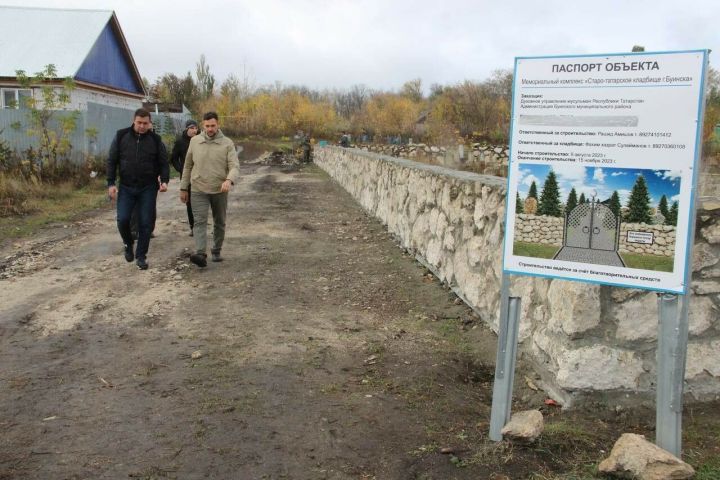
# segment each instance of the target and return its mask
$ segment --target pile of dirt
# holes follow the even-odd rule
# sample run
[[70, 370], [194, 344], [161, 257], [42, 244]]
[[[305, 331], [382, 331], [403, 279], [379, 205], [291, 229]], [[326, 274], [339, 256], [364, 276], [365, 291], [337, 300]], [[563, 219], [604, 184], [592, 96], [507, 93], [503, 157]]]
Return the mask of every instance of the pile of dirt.
[[297, 157], [287, 152], [277, 150], [275, 151], [266, 151], [253, 160], [245, 162], [244, 163], [255, 165], [286, 166], [293, 165], [298, 165], [301, 163]]

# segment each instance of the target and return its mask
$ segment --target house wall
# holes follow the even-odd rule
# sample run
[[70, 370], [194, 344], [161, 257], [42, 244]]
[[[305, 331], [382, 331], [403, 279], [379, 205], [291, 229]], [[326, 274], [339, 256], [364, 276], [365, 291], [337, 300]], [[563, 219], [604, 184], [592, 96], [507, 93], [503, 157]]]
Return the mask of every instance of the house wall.
[[[134, 98], [117, 94], [92, 90], [77, 85], [76, 88], [71, 92], [70, 101], [65, 109], [72, 110], [87, 111], [89, 103], [93, 103], [113, 107], [134, 110], [142, 107], [142, 99]], [[17, 82], [11, 81], [0, 81], [0, 88], [21, 88]], [[38, 87], [33, 87], [33, 97], [41, 103], [42, 97], [41, 89]]]
[[77, 87], [71, 94], [71, 102], [67, 109], [84, 111], [88, 110], [88, 103], [130, 110], [135, 110], [142, 107], [142, 99], [132, 98], [116, 94], [99, 92]]

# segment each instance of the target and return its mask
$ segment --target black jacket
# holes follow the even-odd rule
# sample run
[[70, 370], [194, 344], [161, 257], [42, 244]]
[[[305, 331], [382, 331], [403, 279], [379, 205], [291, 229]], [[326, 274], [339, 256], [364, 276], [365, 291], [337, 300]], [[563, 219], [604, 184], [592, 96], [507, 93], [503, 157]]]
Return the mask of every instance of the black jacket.
[[107, 163], [107, 186], [115, 185], [118, 165], [119, 165], [121, 186], [142, 187], [158, 183], [158, 175], [163, 183], [169, 183], [169, 169], [167, 151], [159, 135], [153, 132], [149, 132], [139, 135], [131, 127], [118, 131], [111, 145]]
[[173, 167], [182, 175], [186, 156], [189, 146], [191, 138], [187, 134], [187, 130], [185, 130], [176, 140], [174, 144], [170, 158], [170, 161]]

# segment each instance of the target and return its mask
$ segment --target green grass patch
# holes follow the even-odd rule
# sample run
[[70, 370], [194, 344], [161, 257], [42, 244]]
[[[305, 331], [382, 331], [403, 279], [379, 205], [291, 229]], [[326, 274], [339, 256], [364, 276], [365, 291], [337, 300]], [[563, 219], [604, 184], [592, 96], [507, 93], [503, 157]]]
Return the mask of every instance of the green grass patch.
[[673, 257], [668, 257], [652, 255], [642, 255], [625, 253], [621, 255], [625, 265], [629, 268], [641, 269], [658, 271], [671, 272], [673, 271]]
[[22, 210], [26, 214], [0, 217], [0, 242], [10, 239], [30, 236], [49, 224], [69, 221], [81, 214], [109, 204], [107, 200], [107, 193], [103, 180], [97, 179], [86, 186], [78, 188], [71, 182], [54, 185], [43, 185], [27, 190], [27, 195], [22, 200]]
[[716, 455], [716, 456], [709, 458], [706, 462], [699, 466], [696, 470], [695, 480], [715, 480], [720, 479], [720, 456]]
[[558, 253], [559, 248], [556, 246], [517, 241], [513, 245], [513, 254], [519, 256], [551, 259]]
[[580, 447], [586, 447], [594, 445], [595, 439], [591, 432], [589, 432], [576, 423], [569, 421], [556, 421], [546, 423], [543, 431], [542, 438], [544, 442], [572, 449]]

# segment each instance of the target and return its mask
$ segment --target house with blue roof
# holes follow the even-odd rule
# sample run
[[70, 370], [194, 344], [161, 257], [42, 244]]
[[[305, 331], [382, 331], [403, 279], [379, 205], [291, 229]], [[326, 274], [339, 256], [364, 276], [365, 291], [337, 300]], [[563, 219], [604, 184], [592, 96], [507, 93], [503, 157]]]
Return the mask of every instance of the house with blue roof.
[[[0, 105], [0, 138], [19, 154], [35, 147], [37, 139], [28, 131], [28, 112], [23, 99], [27, 97], [41, 98], [41, 85], [24, 89], [17, 80], [17, 70], [23, 70], [29, 77], [45, 70], [50, 63], [56, 68], [56, 78], [50, 81], [60, 87], [67, 77], [73, 79], [75, 87], [70, 96], [70, 103], [63, 109], [79, 113], [71, 140], [73, 161], [82, 162], [90, 155], [100, 158], [106, 154], [116, 131], [131, 124], [133, 111], [142, 107], [147, 92], [115, 13], [108, 10], [58, 9], [0, 6]], [[168, 122], [153, 115], [157, 127]]]
[[76, 88], [72, 95], [70, 109], [87, 110], [88, 103], [131, 109], [140, 108], [146, 93], [143, 82], [114, 11], [14, 7], [0, 6], [0, 108], [22, 108], [22, 97], [38, 94], [31, 90], [21, 89], [16, 80], [16, 70], [24, 70], [29, 76], [43, 70], [49, 64], [53, 64], [57, 71], [58, 83], [68, 76], [74, 80]]

